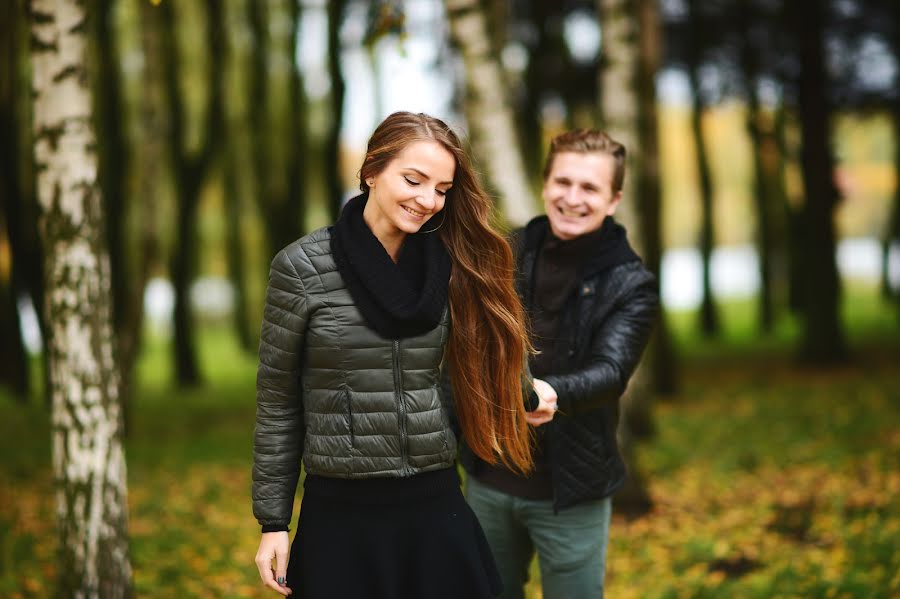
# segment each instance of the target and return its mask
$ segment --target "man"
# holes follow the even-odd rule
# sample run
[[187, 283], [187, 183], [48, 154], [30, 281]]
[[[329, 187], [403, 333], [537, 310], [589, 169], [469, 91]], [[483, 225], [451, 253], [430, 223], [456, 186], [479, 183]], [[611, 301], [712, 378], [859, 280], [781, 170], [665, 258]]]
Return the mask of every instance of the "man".
[[538, 552], [544, 599], [594, 599], [602, 597], [612, 494], [624, 484], [625, 467], [615, 442], [620, 399], [648, 341], [659, 304], [655, 279], [629, 245], [624, 228], [611, 218], [620, 202], [625, 169], [625, 148], [598, 130], [573, 130], [553, 139], [544, 171], [543, 196], [546, 213], [512, 235], [517, 264], [517, 287], [530, 320], [532, 341], [538, 352], [529, 363], [541, 404], [528, 418], [537, 430], [536, 470], [526, 478], [501, 466], [489, 466], [464, 449], [460, 459], [468, 473], [468, 500], [484, 528], [504, 581], [503, 599], [522, 598], [531, 557]]

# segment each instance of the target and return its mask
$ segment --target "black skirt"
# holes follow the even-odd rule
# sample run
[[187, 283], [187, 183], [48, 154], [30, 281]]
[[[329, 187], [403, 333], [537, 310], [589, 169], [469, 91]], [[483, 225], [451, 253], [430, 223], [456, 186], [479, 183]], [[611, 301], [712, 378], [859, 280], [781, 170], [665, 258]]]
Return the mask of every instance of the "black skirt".
[[479, 523], [463, 497], [455, 468], [408, 477], [354, 480], [307, 476], [297, 530], [291, 549], [287, 577], [294, 599], [486, 599], [496, 597], [502, 590], [502, 584], [491, 552]]

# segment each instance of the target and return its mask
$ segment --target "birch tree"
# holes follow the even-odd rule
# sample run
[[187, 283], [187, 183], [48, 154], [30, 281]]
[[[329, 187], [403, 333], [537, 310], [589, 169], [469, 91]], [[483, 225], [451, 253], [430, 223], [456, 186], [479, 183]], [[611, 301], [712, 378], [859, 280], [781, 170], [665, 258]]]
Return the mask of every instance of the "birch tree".
[[485, 167], [488, 182], [498, 195], [507, 221], [514, 226], [524, 225], [535, 213], [535, 203], [529, 186], [504, 80], [504, 76], [489, 37], [486, 18], [478, 0], [446, 0], [445, 4], [450, 25], [452, 39], [461, 52], [465, 68], [465, 114], [470, 127], [472, 144], [475, 154]]
[[131, 570], [128, 557], [125, 458], [121, 440], [119, 384], [112, 343], [110, 267], [97, 176], [96, 140], [92, 127], [92, 104], [85, 64], [87, 38], [84, 3], [76, 0], [33, 0], [31, 8], [33, 120], [41, 237], [45, 252], [46, 299], [43, 307], [51, 333], [48, 349], [52, 406], [53, 466], [56, 483], [56, 502], [61, 555], [59, 596], [82, 598], [115, 598], [131, 596]]
[[[603, 33], [602, 60], [599, 74], [600, 108], [605, 128], [613, 138], [625, 145], [628, 155], [628, 173], [623, 191], [625, 198], [619, 205], [616, 216], [630, 231], [629, 239], [650, 269], [659, 276], [661, 259], [659, 167], [655, 83], [659, 62], [661, 40], [658, 6], [655, 0], [597, 0], [597, 8]], [[675, 362], [663, 310], [660, 314], [645, 358], [633, 376], [622, 402], [623, 414], [618, 433], [631, 471], [630, 481], [617, 497], [619, 504], [639, 513], [649, 509], [651, 501], [634, 463], [634, 446], [638, 438], [649, 435], [653, 429], [651, 414], [652, 395], [656, 391], [671, 391], [675, 386]]]

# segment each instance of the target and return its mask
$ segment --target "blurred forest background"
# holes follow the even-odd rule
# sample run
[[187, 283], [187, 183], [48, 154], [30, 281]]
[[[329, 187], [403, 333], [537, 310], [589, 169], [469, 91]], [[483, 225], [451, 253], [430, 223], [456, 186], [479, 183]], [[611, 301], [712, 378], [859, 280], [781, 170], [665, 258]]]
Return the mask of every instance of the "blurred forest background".
[[[627, 395], [621, 432], [633, 477], [616, 501], [607, 577], [611, 597], [897, 597], [900, 584], [900, 211], [900, 3], [893, 0], [558, 0], [88, 0], [77, 3], [6, 0], [0, 9], [0, 595], [6, 597], [74, 596], [76, 588], [103, 597], [264, 597], [253, 562], [259, 534], [248, 504], [256, 347], [269, 260], [279, 248], [332, 220], [354, 191], [367, 137], [382, 118], [394, 110], [424, 111], [443, 118], [469, 138], [476, 165], [497, 199], [497, 222], [516, 227], [540, 212], [540, 175], [549, 137], [569, 127], [601, 127], [626, 144], [631, 158], [620, 219], [660, 282], [664, 308], [653, 343]], [[81, 154], [66, 153], [73, 121], [88, 135]], [[47, 32], [65, 22], [64, 44]], [[541, 597], [536, 566], [529, 597]], [[48, 121], [54, 110], [75, 120]]]

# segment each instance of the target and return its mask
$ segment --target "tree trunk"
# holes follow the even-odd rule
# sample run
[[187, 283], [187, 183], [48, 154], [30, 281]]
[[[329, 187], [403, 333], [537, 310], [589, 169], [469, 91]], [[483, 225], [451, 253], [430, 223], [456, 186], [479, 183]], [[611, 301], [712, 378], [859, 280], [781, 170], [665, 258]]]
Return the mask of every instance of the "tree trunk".
[[[96, 54], [99, 70], [96, 80], [98, 95], [96, 99], [99, 160], [99, 178], [106, 219], [108, 240], [110, 251], [113, 325], [120, 373], [120, 396], [128, 432], [133, 372], [142, 333], [144, 292], [152, 261], [155, 257], [157, 232], [151, 210], [146, 209], [154, 204], [157, 196], [145, 196], [141, 221], [141, 235], [137, 249], [137, 269], [128, 265], [128, 256], [132, 253], [129, 247], [127, 228], [128, 199], [127, 178], [132, 158], [126, 137], [121, 77], [117, 58], [120, 54], [116, 46], [112, 29], [114, 0], [96, 0], [93, 29], [97, 43]], [[158, 156], [142, 162], [141, 177], [157, 176]], [[154, 145], [159, 129], [153, 129], [144, 138], [144, 143]], [[143, 100], [145, 104], [153, 93], [148, 86], [149, 80], [145, 76]], [[145, 52], [145, 70], [158, 60], [155, 55]], [[146, 28], [142, 28], [142, 35], [146, 35]]]
[[[604, 32], [603, 58], [599, 76], [600, 108], [605, 128], [613, 138], [625, 145], [628, 153], [628, 168], [635, 192], [629, 193], [626, 181], [626, 197], [617, 210], [617, 219], [625, 223], [631, 233], [629, 237], [649, 268], [659, 276], [660, 244], [659, 220], [660, 200], [654, 76], [658, 67], [660, 35], [657, 8], [652, 0], [597, 0], [598, 12]], [[653, 503], [635, 461], [635, 448], [639, 439], [653, 433], [653, 425], [651, 409], [653, 393], [665, 381], [667, 387], [675, 384], [673, 362], [662, 310], [646, 358], [638, 367], [622, 399], [622, 414], [618, 432], [622, 450], [631, 472], [629, 480], [616, 497], [617, 509], [633, 514], [644, 514]]]
[[801, 350], [802, 359], [811, 363], [821, 365], [844, 361], [848, 356], [839, 314], [840, 288], [835, 255], [835, 237], [833, 214], [838, 198], [838, 193], [833, 183], [834, 162], [830, 146], [830, 129], [824, 49], [825, 6], [815, 3], [802, 7], [797, 3], [787, 3], [787, 13], [794, 35], [800, 46], [799, 115], [801, 126], [801, 150], [805, 199], [802, 214], [803, 237], [802, 272], [804, 276], [803, 301], [804, 328]]
[[545, 89], [545, 69], [541, 66], [550, 49], [549, 37], [547, 31], [547, 21], [551, 12], [551, 5], [546, 2], [532, 2], [528, 8], [530, 12], [530, 22], [537, 32], [537, 42], [530, 55], [524, 75], [525, 92], [519, 111], [520, 130], [522, 138], [523, 157], [531, 180], [535, 180], [542, 172], [546, 149], [543, 142], [543, 125], [540, 112], [541, 96]]
[[334, 0], [328, 3], [328, 68], [331, 86], [331, 118], [327, 135], [325, 153], [327, 163], [326, 180], [328, 211], [332, 222], [336, 222], [341, 212], [344, 189], [342, 174], [340, 135], [343, 123], [344, 100], [346, 87], [341, 66], [341, 54], [340, 31], [347, 2], [346, 0]]
[[689, 29], [687, 55], [687, 69], [693, 94], [692, 129], [695, 147], [700, 188], [701, 211], [700, 249], [702, 273], [701, 332], [707, 338], [718, 336], [720, 332], [719, 317], [711, 286], [711, 258], [714, 245], [715, 229], [712, 181], [706, 144], [703, 137], [702, 120], [704, 106], [699, 78], [699, 73], [702, 57], [703, 24], [697, 6], [697, 0], [689, 0]]
[[221, 134], [218, 125], [221, 121], [222, 101], [219, 79], [222, 75], [223, 31], [224, 27], [221, 0], [210, 0], [207, 4], [206, 45], [209, 49], [206, 87], [209, 97], [205, 119], [204, 136], [196, 153], [190, 153], [186, 146], [185, 121], [185, 108], [180, 94], [175, 22], [171, 1], [160, 4], [163, 21], [163, 58], [165, 66], [165, 90], [171, 127], [169, 151], [177, 199], [176, 234], [170, 268], [175, 295], [174, 316], [175, 368], [178, 385], [185, 386], [200, 384], [201, 380], [195, 345], [194, 320], [191, 313], [189, 291], [196, 272], [197, 246], [197, 213], [200, 197], [200, 191], [218, 148]]
[[301, 222], [306, 207], [307, 178], [304, 158], [309, 144], [309, 136], [306, 123], [307, 109], [307, 101], [303, 85], [302, 72], [296, 51], [300, 27], [301, 11], [301, 4], [295, 0], [289, 0], [289, 14], [291, 26], [291, 34], [289, 38], [290, 63], [291, 67], [289, 83], [289, 115], [288, 124], [292, 142], [287, 145], [287, 194], [286, 201], [280, 203], [282, 207], [271, 213], [272, 231], [276, 249], [281, 249], [301, 237], [302, 226]]
[[756, 23], [752, 10], [752, 0], [741, 0], [738, 9], [741, 26], [740, 59], [744, 87], [746, 91], [747, 113], [745, 128], [750, 139], [753, 155], [753, 194], [757, 217], [756, 236], [756, 246], [759, 263], [760, 286], [758, 316], [760, 331], [764, 333], [771, 333], [774, 325], [774, 300], [773, 267], [774, 256], [782, 247], [775, 248], [775, 237], [773, 233], [773, 209], [774, 187], [766, 183], [770, 180], [774, 183], [777, 169], [773, 168], [773, 177], [767, 176], [765, 152], [774, 150], [774, 142], [770, 139], [764, 139], [761, 110], [756, 86], [759, 73], [757, 49], [754, 45], [753, 34]]
[[[18, 125], [19, 121], [16, 108], [18, 103], [19, 41], [20, 8], [17, 2], [7, 2], [0, 9], [0, 85], [0, 163], [6, 166], [0, 170], [0, 236], [1, 242], [10, 248], [10, 259], [7, 265], [0, 264], [0, 353], [4, 358], [0, 363], [0, 384], [8, 385], [18, 400], [27, 401], [29, 388], [27, 357], [22, 340], [20, 319], [17, 307], [17, 278], [16, 249], [13, 238], [19, 235], [17, 218], [18, 214], [14, 207], [22, 203], [22, 190], [18, 157], [21, 150]], [[8, 266], [8, 270], [3, 273], [3, 266]]]
[[[241, 349], [252, 353], [258, 344], [251, 327], [247, 304], [246, 281], [245, 243], [242, 233], [242, 225], [246, 220], [244, 197], [248, 188], [244, 183], [243, 173], [247, 172], [244, 166], [246, 142], [245, 132], [246, 113], [237, 106], [235, 94], [229, 94], [229, 88], [235, 84], [226, 77], [220, 77], [218, 94], [224, 99], [221, 113], [222, 121], [217, 127], [224, 131], [222, 172], [225, 219], [226, 224], [225, 241], [228, 275], [232, 287], [233, 301], [232, 323]], [[227, 65], [226, 71], [245, 70], [246, 65], [235, 66], [238, 51], [227, 39], [223, 46], [222, 64]]]
[[96, 105], [99, 169], [98, 174], [104, 206], [110, 255], [113, 323], [118, 339], [125, 323], [129, 320], [131, 312], [127, 260], [128, 251], [125, 243], [126, 177], [130, 161], [129, 148], [125, 138], [124, 108], [121, 96], [121, 78], [117, 59], [119, 55], [111, 25], [112, 20], [113, 0], [93, 0], [92, 30], [96, 44], [96, 55], [99, 72], [95, 78], [97, 93], [95, 100]]
[[[892, 289], [890, 278], [890, 251], [892, 243], [900, 243], [900, 98], [896, 98], [892, 105], [894, 141], [894, 159], [896, 179], [894, 194], [888, 225], [885, 231], [883, 245], [882, 268], [882, 289], [884, 297], [894, 299], [900, 308], [900, 288]], [[893, 35], [892, 42], [895, 60], [900, 61], [900, 6], [896, 2], [892, 6]], [[900, 74], [897, 74], [895, 80], [900, 82]]]
[[898, 181], [895, 188], [888, 224], [885, 230], [883, 242], [882, 269], [882, 289], [884, 297], [889, 299], [900, 300], [900, 288], [894, 290], [891, 285], [890, 274], [890, 250], [893, 243], [900, 243], [900, 101], [894, 109], [893, 121], [894, 125], [894, 158], [896, 177]]
[[60, 548], [58, 597], [108, 598], [131, 597], [131, 569], [128, 556], [125, 455], [121, 442], [121, 418], [118, 373], [114, 358], [110, 300], [110, 268], [97, 175], [96, 139], [92, 130], [91, 95], [85, 70], [87, 34], [84, 5], [76, 0], [33, 0], [31, 8], [35, 150], [41, 217], [41, 233], [46, 259], [44, 273], [48, 294], [44, 309], [52, 332], [50, 344], [53, 455]]
[[483, 10], [478, 0], [445, 0], [452, 40], [460, 50], [465, 68], [466, 91], [465, 112], [471, 130], [470, 137], [475, 154], [483, 164], [487, 181], [498, 196], [504, 216], [512, 226], [522, 226], [535, 214], [535, 205], [526, 174], [505, 84], [505, 79], [498, 60], [493, 51]]

